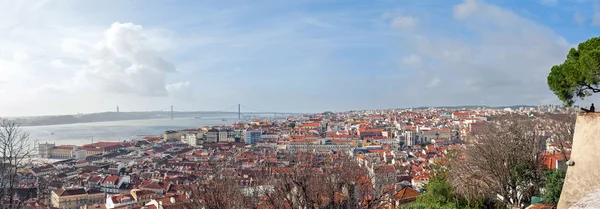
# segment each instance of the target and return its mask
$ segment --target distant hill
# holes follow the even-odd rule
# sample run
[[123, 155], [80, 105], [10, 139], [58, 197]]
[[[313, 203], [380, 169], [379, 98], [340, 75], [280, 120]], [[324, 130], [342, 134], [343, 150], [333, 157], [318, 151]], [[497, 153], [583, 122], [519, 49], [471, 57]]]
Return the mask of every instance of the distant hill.
[[[66, 124], [80, 123], [101, 122], [131, 120], [156, 119], [165, 118], [170, 118], [172, 113], [161, 111], [159, 112], [108, 112], [84, 114], [70, 115], [43, 116], [29, 117], [23, 117], [11, 118], [25, 126], [55, 125]], [[232, 115], [236, 115], [238, 112], [174, 112], [173, 117], [178, 118], [205, 116]]]

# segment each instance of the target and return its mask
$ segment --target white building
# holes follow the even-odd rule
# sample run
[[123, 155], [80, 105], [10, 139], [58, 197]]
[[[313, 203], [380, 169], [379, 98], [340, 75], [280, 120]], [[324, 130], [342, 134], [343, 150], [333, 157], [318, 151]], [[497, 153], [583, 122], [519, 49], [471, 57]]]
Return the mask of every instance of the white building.
[[193, 133], [183, 136], [185, 137], [182, 136], [182, 141], [193, 147], [196, 147], [198, 143], [197, 142], [197, 134]]
[[137, 205], [137, 201], [135, 200], [131, 194], [120, 194], [118, 195], [107, 195], [106, 204], [106, 208], [109, 209], [123, 207], [132, 206]]

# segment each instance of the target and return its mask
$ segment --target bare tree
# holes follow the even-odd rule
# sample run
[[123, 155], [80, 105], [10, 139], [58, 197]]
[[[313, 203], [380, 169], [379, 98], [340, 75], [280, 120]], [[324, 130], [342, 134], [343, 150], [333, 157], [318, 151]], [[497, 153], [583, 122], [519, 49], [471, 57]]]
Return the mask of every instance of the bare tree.
[[475, 137], [474, 143], [468, 145], [458, 158], [452, 165], [449, 174], [450, 181], [455, 187], [457, 192], [464, 194], [468, 197], [486, 196], [499, 197], [499, 200], [508, 205], [521, 207], [529, 202], [532, 196], [539, 194], [543, 184], [543, 173], [542, 154], [544, 149], [545, 141], [540, 132], [540, 127], [535, 119], [520, 117], [508, 117], [500, 120], [491, 122], [488, 132]]
[[238, 209], [247, 208], [249, 204], [235, 178], [235, 169], [232, 158], [212, 162], [212, 169], [207, 172], [208, 178], [198, 183], [196, 188], [190, 191], [188, 191], [190, 195], [190, 201], [193, 208], [222, 209]]
[[562, 155], [566, 162], [570, 159], [569, 153], [572, 147], [573, 137], [575, 129], [576, 115], [571, 113], [564, 114], [551, 114], [546, 117], [550, 120], [549, 126], [550, 124], [550, 130], [553, 137], [551, 138], [554, 145]]
[[363, 199], [362, 203], [363, 207], [368, 209], [381, 207], [383, 205], [388, 205], [393, 203], [391, 201], [395, 191], [396, 175], [394, 167], [389, 165], [381, 165], [377, 166], [369, 176], [369, 182], [361, 181], [359, 188], [360, 195]]
[[35, 153], [34, 142], [29, 139], [29, 134], [22, 131], [18, 123], [4, 119], [0, 120], [0, 204], [2, 204], [2, 208], [6, 208], [10, 209], [22, 207], [25, 201], [33, 197], [37, 191], [35, 184], [27, 183], [33, 181], [27, 181], [30, 176], [26, 176], [21, 172], [31, 163], [31, 159]]
[[248, 203], [246, 201], [244, 195], [236, 183], [234, 179], [228, 178], [217, 178], [219, 179], [209, 180], [200, 184], [198, 190], [192, 194], [192, 199], [191, 201], [196, 203], [194, 205], [209, 209], [240, 209], [247, 208]]
[[371, 176], [365, 167], [360, 167], [358, 163], [349, 156], [340, 156], [336, 159], [331, 161], [319, 162], [322, 164], [317, 168], [301, 166], [314, 163], [307, 159], [303, 161], [289, 173], [275, 177], [268, 177], [269, 180], [260, 183], [265, 184], [273, 185], [273, 190], [265, 193], [262, 199], [262, 207], [268, 208], [378, 208], [382, 205], [389, 202], [390, 198], [394, 191], [393, 185], [395, 184], [395, 173], [393, 169], [386, 172], [376, 172]]

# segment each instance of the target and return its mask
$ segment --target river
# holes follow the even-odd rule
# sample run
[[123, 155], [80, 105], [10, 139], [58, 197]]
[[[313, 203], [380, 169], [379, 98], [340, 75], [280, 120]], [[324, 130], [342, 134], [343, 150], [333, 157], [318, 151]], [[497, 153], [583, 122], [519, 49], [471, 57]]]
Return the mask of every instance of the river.
[[37, 126], [30, 126], [22, 127], [22, 129], [30, 134], [30, 138], [41, 143], [47, 142], [59, 145], [63, 144], [78, 145], [101, 141], [120, 141], [127, 140], [140, 135], [159, 135], [168, 130], [174, 130], [190, 128], [200, 128], [206, 126], [230, 125], [237, 121], [237, 116], [228, 115], [226, 116], [220, 116], [202, 117], [201, 119], [189, 118], [161, 119], [134, 120], [86, 123], [82, 123], [59, 125]]

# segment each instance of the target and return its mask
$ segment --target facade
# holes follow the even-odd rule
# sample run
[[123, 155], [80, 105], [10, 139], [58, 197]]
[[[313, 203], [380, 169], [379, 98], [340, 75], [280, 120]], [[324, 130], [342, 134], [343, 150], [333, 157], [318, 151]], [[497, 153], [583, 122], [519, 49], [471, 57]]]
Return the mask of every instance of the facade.
[[219, 141], [219, 131], [215, 129], [212, 129], [207, 132], [207, 136], [206, 141], [210, 143], [215, 143]]
[[74, 148], [74, 146], [68, 145], [59, 145], [61, 146], [57, 146], [50, 150], [50, 158], [55, 159], [70, 159], [74, 156], [72, 156]]
[[218, 142], [235, 142], [234, 133], [233, 131], [229, 130], [219, 130], [218, 135]]
[[272, 133], [268, 134], [263, 133], [260, 138], [261, 141], [268, 141], [275, 142], [279, 139], [279, 135], [277, 134]]
[[163, 140], [167, 141], [168, 140], [178, 140], [182, 137], [181, 136], [177, 131], [169, 130], [170, 131], [165, 131], [164, 133]]
[[86, 159], [87, 155], [86, 150], [81, 150], [77, 148], [79, 147], [74, 147], [73, 151], [72, 152], [72, 158], [76, 159], [77, 160], [81, 160]]
[[261, 140], [262, 135], [262, 131], [260, 130], [256, 130], [254, 131], [246, 131], [244, 140], [246, 144], [255, 144]]
[[120, 208], [126, 208], [132, 206], [137, 205], [137, 202], [134, 197], [130, 194], [121, 194], [117, 195], [108, 195], [106, 199], [106, 207], [107, 209]]
[[416, 132], [412, 131], [406, 131], [402, 134], [405, 141], [405, 145], [408, 146], [413, 146], [415, 144]]
[[113, 176], [108, 176], [102, 181], [100, 185], [100, 189], [104, 192], [109, 193], [118, 194], [119, 192], [120, 183], [121, 179], [120, 177], [116, 175], [111, 175]]
[[68, 189], [62, 188], [51, 192], [51, 205], [53, 208], [70, 209], [75, 209], [82, 208], [87, 205], [94, 204], [104, 204], [105, 200], [105, 196], [104, 193], [98, 190], [81, 188], [72, 188]]
[[55, 147], [55, 143], [39, 143], [38, 146], [38, 152], [40, 157], [43, 158], [50, 158], [50, 151]]
[[189, 133], [191, 134], [187, 134], [184, 136], [182, 136], [182, 141], [193, 147], [196, 147], [198, 143], [197, 142], [197, 135], [193, 133]]
[[86, 156], [91, 156], [103, 153], [108, 153], [122, 148], [123, 144], [119, 142], [98, 142], [96, 143], [88, 144], [78, 147], [79, 150], [85, 150], [86, 152]]
[[139, 206], [143, 206], [150, 202], [157, 194], [155, 192], [147, 190], [143, 190], [135, 189], [130, 192], [133, 198], [135, 198]]

